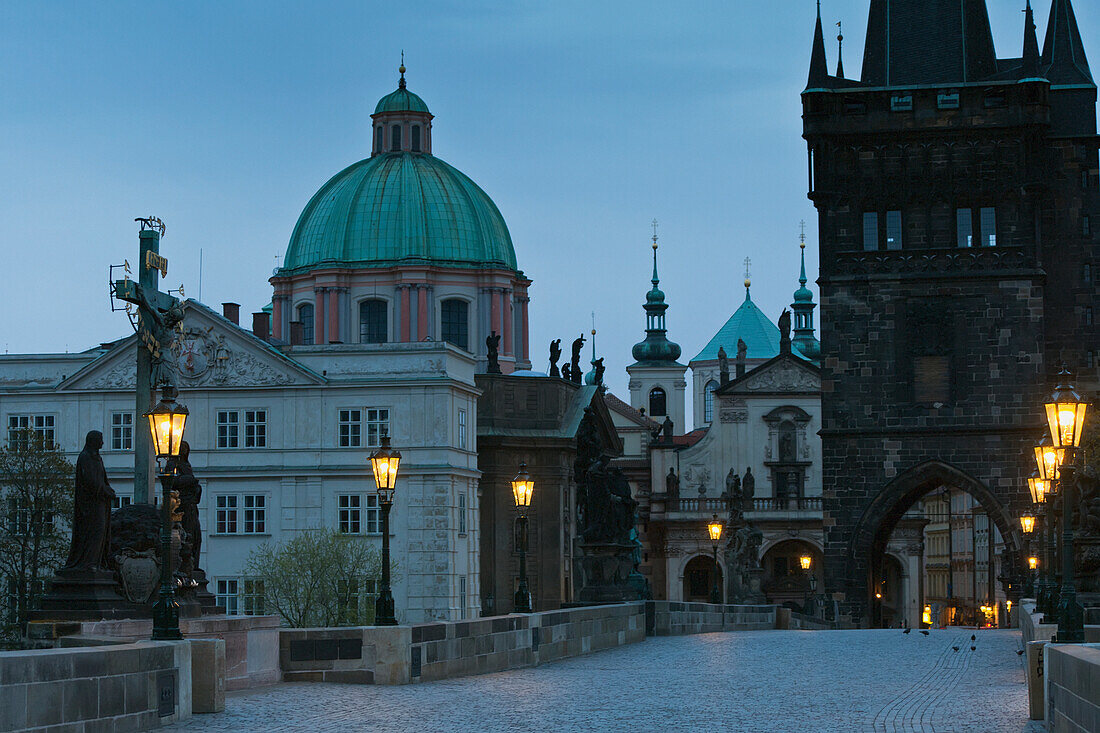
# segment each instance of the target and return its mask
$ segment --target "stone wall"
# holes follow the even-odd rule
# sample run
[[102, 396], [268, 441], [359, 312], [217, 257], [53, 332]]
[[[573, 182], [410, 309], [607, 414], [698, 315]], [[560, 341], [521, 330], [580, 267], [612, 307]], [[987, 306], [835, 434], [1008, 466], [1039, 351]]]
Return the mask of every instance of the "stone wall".
[[93, 730], [88, 724], [95, 722], [94, 730], [142, 730], [189, 717], [192, 713], [190, 644], [184, 642], [143, 642], [94, 647], [0, 652], [0, 730], [46, 731], [48, 726], [64, 726], [64, 730]]
[[682, 635], [725, 631], [775, 629], [779, 621], [779, 609], [772, 605], [722, 605], [665, 601], [646, 601], [646, 634], [650, 636]]
[[525, 667], [641, 641], [645, 638], [645, 614], [643, 602], [500, 616], [464, 621], [390, 627], [359, 627], [335, 629], [283, 629], [280, 634], [280, 660], [285, 681], [314, 681], [377, 684], [406, 684]]
[[1018, 612], [1019, 623], [1024, 643], [1035, 641], [1050, 642], [1057, 630], [1057, 624], [1039, 623], [1044, 615], [1035, 611], [1035, 600], [1026, 598], [1019, 601]]
[[1044, 677], [1046, 681], [1046, 719], [1049, 733], [1086, 733], [1100, 730], [1100, 644], [1075, 644], [1063, 645], [1051, 644], [1046, 646]]

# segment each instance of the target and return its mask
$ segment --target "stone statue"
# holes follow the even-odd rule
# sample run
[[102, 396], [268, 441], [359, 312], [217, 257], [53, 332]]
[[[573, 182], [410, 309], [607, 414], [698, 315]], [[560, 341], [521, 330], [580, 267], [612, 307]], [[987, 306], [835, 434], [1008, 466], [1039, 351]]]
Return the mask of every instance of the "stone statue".
[[742, 490], [744, 502], [744, 512], [752, 511], [754, 507], [755, 485], [755, 479], [751, 472], [751, 467], [747, 467], [746, 472], [742, 480]]
[[571, 381], [578, 384], [581, 383], [582, 372], [580, 367], [581, 351], [586, 340], [582, 334], [578, 339], [574, 340], [572, 347], [571, 360], [569, 373]]
[[560, 372], [560, 377], [567, 380], [571, 380], [569, 372], [570, 365], [567, 363], [562, 365]]
[[488, 337], [486, 337], [487, 357], [487, 367], [486, 372], [490, 374], [500, 374], [501, 371], [498, 360], [499, 343], [501, 338], [494, 329]]
[[92, 430], [87, 433], [85, 445], [77, 460], [75, 474], [74, 511], [70, 552], [65, 566], [65, 570], [85, 570], [108, 569], [110, 541], [110, 525], [111, 503], [116, 494], [109, 483], [102, 458], [99, 452], [103, 445], [103, 436], [100, 431]]
[[786, 431], [781, 431], [779, 438], [779, 459], [785, 461], [796, 459], [796, 454], [794, 444], [794, 435]]
[[562, 376], [557, 364], [562, 352], [560, 347], [561, 339], [551, 340], [549, 349], [550, 353], [550, 367], [549, 376], [554, 377]]
[[725, 493], [723, 498], [725, 498], [730, 522], [734, 523], [739, 521], [743, 515], [744, 503], [744, 498], [742, 492], [742, 484], [740, 476], [736, 472], [734, 468], [731, 468], [725, 480]]
[[180, 446], [179, 456], [169, 461], [169, 468], [175, 468], [175, 473], [172, 486], [178, 497], [182, 528], [186, 534], [189, 547], [189, 561], [179, 568], [190, 577], [198, 567], [202, 542], [200, 516], [198, 507], [202, 494], [201, 486], [197, 479], [189, 462], [190, 445], [184, 440]]
[[662, 426], [662, 430], [663, 440], [668, 443], [673, 442], [673, 436], [674, 426], [670, 417], [666, 416]]
[[679, 498], [679, 479], [675, 472], [674, 468], [670, 467], [665, 481], [666, 485], [666, 492], [669, 498], [674, 500]]
[[737, 345], [737, 352], [736, 357], [740, 362], [747, 358], [747, 346], [743, 340], [739, 337]]
[[719, 363], [720, 383], [724, 386], [729, 380], [729, 366], [728, 357], [723, 347], [720, 346], [717, 354]]
[[593, 363], [595, 374], [595, 384], [599, 387], [603, 387], [603, 380], [605, 369], [603, 356], [601, 358], [594, 360]]
[[789, 310], [784, 309], [781, 314], [778, 323], [781, 332], [780, 347], [780, 353], [790, 353], [791, 347], [791, 341], [790, 337], [791, 327], [791, 315]]
[[576, 438], [577, 442], [577, 450], [573, 465], [573, 478], [577, 486], [576, 506], [578, 515], [577, 520], [578, 527], [583, 527], [588, 520], [585, 514], [588, 503], [586, 493], [588, 484], [586, 478], [587, 473], [598, 460], [601, 455], [602, 443], [593, 412], [591, 407], [585, 407], [583, 416], [580, 422]]

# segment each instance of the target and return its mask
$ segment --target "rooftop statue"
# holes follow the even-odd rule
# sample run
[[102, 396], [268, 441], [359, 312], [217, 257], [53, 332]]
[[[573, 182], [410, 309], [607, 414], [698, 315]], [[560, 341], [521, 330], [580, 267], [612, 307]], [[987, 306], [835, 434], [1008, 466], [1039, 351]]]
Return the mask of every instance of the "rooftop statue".
[[560, 347], [561, 339], [555, 339], [550, 342], [549, 353], [550, 351], [550, 365], [549, 376], [554, 377], [563, 376], [559, 370], [557, 363], [561, 356], [562, 352]]
[[500, 374], [501, 371], [498, 360], [498, 355], [499, 345], [501, 337], [494, 329], [488, 337], [486, 337], [487, 357], [487, 365], [486, 372], [490, 374]]
[[583, 334], [573, 342], [569, 374], [571, 381], [578, 384], [581, 382], [582, 372], [580, 367], [581, 351], [586, 340]]

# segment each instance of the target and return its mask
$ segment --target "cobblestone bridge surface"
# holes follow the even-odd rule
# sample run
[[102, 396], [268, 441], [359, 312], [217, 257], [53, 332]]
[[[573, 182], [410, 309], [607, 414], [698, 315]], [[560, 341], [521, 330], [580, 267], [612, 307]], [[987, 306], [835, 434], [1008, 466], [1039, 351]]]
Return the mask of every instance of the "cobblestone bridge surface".
[[1028, 722], [1024, 665], [1016, 653], [1022, 645], [1017, 631], [950, 629], [904, 635], [900, 630], [834, 631], [758, 631], [652, 638], [635, 645], [533, 668], [459, 679], [394, 687], [322, 684], [283, 684], [228, 696], [226, 713], [196, 716], [174, 727], [191, 731], [435, 731], [722, 731], [819, 733], [865, 731], [960, 733], [1040, 733], [1042, 724]]

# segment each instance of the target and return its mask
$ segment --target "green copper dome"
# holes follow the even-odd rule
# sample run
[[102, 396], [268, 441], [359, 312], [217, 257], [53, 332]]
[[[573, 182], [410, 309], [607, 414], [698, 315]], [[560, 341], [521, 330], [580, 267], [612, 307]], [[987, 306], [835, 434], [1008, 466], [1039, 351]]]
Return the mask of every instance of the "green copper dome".
[[429, 110], [425, 102], [416, 94], [408, 91], [403, 84], [400, 88], [381, 98], [376, 106], [375, 114], [386, 112], [400, 112], [407, 111], [430, 114]]
[[[747, 288], [744, 302], [700, 352], [691, 361], [709, 361], [718, 359], [718, 349], [722, 346], [731, 358], [736, 354], [738, 340], [743, 340], [747, 347], [746, 357], [750, 359], [769, 359], [779, 354], [781, 334], [779, 328], [752, 302]], [[794, 349], [797, 356], [799, 351], [797, 345]]]
[[355, 163], [330, 179], [307, 204], [294, 229], [280, 275], [324, 267], [377, 267], [417, 263], [474, 268], [498, 267], [517, 271], [516, 256], [505, 221], [490, 197], [469, 178], [434, 155], [413, 153], [386, 153]]

